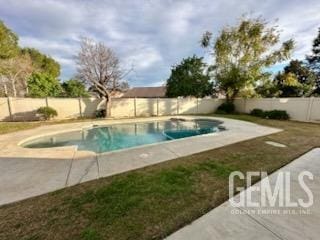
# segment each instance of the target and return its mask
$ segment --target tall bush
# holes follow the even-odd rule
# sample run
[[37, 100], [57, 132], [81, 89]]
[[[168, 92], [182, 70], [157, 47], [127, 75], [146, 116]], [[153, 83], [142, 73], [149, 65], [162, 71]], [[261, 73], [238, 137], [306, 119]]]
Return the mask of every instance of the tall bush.
[[237, 25], [223, 28], [221, 32], [218, 36], [215, 41], [211, 42], [212, 33], [206, 32], [203, 36], [201, 43], [202, 47], [208, 47], [212, 48], [212, 54], [214, 58], [214, 65], [212, 66], [214, 77], [220, 90], [224, 92], [228, 102], [233, 102], [238, 93], [243, 89], [256, 84], [270, 76], [266, 69], [278, 62], [288, 59], [294, 46], [293, 40], [284, 41], [278, 49], [276, 47], [280, 40], [279, 31], [276, 26], [270, 26], [270, 24], [260, 18], [251, 19], [249, 18], [243, 18]]
[[37, 111], [38, 114], [46, 120], [49, 120], [57, 116], [58, 116], [58, 115], [57, 111], [53, 108], [49, 107], [45, 106], [47, 107], [40, 107]]

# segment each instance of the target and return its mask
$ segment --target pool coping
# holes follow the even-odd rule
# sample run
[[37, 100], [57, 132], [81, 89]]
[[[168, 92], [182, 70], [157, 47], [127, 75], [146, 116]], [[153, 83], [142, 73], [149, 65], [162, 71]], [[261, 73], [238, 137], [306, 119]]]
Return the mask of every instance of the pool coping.
[[[117, 119], [95, 120], [87, 122], [83, 122], [60, 124], [55, 125], [43, 126], [33, 129], [16, 132], [3, 135], [0, 135], [0, 157], [25, 157], [39, 159], [43, 158], [56, 159], [70, 159], [74, 160], [78, 159], [82, 159], [94, 156], [106, 156], [114, 153], [159, 145], [173, 144], [175, 142], [183, 142], [206, 137], [230, 135], [227, 133], [234, 130], [235, 128], [234, 124], [229, 124], [238, 122], [247, 126], [258, 126], [266, 130], [268, 134], [277, 132], [280, 129], [271, 128], [262, 126], [252, 123], [231, 119], [207, 116], [186, 115], [186, 116], [177, 115], [171, 116], [152, 117], [144, 118]], [[98, 126], [108, 126], [117, 124], [149, 122], [156, 121], [164, 121], [172, 118], [183, 118], [187, 120], [198, 119], [208, 119], [224, 122], [220, 125], [223, 126], [228, 130], [213, 133], [172, 140], [137, 146], [100, 153], [96, 153], [91, 151], [82, 150], [78, 150], [76, 146], [57, 147], [49, 148], [27, 148], [22, 146], [23, 143], [41, 137], [49, 136], [57, 134], [81, 130], [85, 128], [90, 128]], [[257, 134], [258, 137], [263, 135]], [[267, 130], [268, 128], [271, 132]]]
[[[132, 123], [151, 123], [155, 121], [160, 122], [176, 118], [172, 116], [168, 117], [167, 116], [160, 119], [150, 120], [154, 118], [148, 118], [138, 119], [142, 121], [131, 121], [134, 119], [122, 119], [121, 122], [117, 122], [109, 123], [111, 122], [100, 124], [93, 124], [92, 125], [70, 130], [62, 130], [44, 134], [42, 134], [26, 138], [17, 143], [18, 147], [29, 148], [22, 145], [30, 141], [43, 137], [52, 136], [58, 134], [71, 132], [84, 130], [85, 129], [89, 129], [113, 125], [118, 125]], [[96, 152], [88, 150], [78, 150], [77, 145], [71, 146], [60, 147], [38, 148], [32, 148], [35, 149], [56, 149], [58, 150], [71, 148], [72, 149], [76, 148], [76, 151], [85, 153], [89, 152], [93, 154], [100, 155], [110, 153], [117, 152], [128, 149], [133, 149], [142, 147], [155, 145], [167, 142], [168, 141], [162, 141], [158, 142], [145, 144], [126, 148], [118, 149], [106, 152]], [[204, 119], [213, 120], [222, 123], [219, 125], [223, 125], [223, 121], [215, 119], [197, 116], [193, 117], [187, 116], [180, 116], [176, 119], [190, 120], [199, 119]], [[203, 134], [187, 137], [176, 139], [171, 139], [170, 142], [175, 141], [184, 140], [185, 138], [189, 138], [198, 137], [203, 135], [212, 136], [217, 134], [217, 132], [213, 132], [211, 133]], [[101, 123], [101, 121], [98, 122]]]

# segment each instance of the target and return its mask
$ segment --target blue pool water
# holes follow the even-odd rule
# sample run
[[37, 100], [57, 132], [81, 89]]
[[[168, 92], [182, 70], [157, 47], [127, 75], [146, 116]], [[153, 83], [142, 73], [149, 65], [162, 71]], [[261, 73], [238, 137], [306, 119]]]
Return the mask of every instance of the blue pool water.
[[22, 146], [29, 148], [45, 148], [77, 145], [79, 150], [87, 150], [99, 153], [132, 147], [142, 145], [182, 138], [211, 133], [216, 132], [222, 129], [220, 126], [221, 122], [206, 119], [186, 120], [171, 119], [166, 121], [150, 122], [137, 123], [119, 124], [107, 126], [99, 126], [83, 130], [64, 133], [43, 137], [27, 142]]

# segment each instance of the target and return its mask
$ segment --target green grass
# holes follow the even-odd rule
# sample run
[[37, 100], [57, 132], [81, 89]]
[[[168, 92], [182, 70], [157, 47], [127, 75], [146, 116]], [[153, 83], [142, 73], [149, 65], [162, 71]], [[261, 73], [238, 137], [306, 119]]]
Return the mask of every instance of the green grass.
[[40, 122], [0, 122], [0, 134], [4, 134], [13, 132], [23, 130], [34, 128], [40, 126]]
[[[61, 120], [41, 121], [19, 122], [0, 122], [0, 135], [18, 131], [30, 129], [35, 128], [40, 126], [57, 124], [70, 123], [75, 122], [90, 121], [93, 119], [87, 119], [83, 118], [85, 119], [71, 119]], [[100, 119], [96, 119], [94, 120], [98, 120]]]
[[[283, 166], [311, 149], [320, 145], [320, 126], [315, 124], [286, 121], [277, 121], [261, 119], [245, 115], [229, 116], [230, 117], [255, 122], [260, 124], [284, 129], [283, 132], [238, 143], [221, 148], [215, 149], [118, 175], [88, 182], [48, 194], [0, 207], [0, 239], [82, 239], [86, 240], [115, 239], [161, 239], [204, 214], [228, 199], [228, 177], [231, 172], [237, 170], [244, 172], [249, 171], [266, 171], [270, 173]], [[266, 140], [279, 142], [287, 145], [287, 148], [278, 148], [265, 144]], [[242, 186], [245, 182], [236, 182]]]

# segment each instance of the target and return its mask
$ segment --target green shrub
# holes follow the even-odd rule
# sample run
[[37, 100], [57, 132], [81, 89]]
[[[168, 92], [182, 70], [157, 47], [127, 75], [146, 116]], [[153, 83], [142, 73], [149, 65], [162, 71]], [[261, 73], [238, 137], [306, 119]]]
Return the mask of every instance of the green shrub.
[[256, 108], [254, 109], [250, 112], [250, 115], [259, 117], [263, 118], [265, 116], [265, 112], [261, 109]]
[[58, 116], [57, 111], [54, 109], [50, 107], [40, 107], [37, 111], [37, 113], [41, 115], [45, 120], [48, 120], [54, 117]]
[[226, 103], [222, 103], [218, 108], [216, 112], [216, 113], [221, 114], [230, 114], [235, 112], [235, 105], [233, 103], [229, 102], [224, 102]]
[[95, 114], [96, 118], [104, 118], [106, 115], [106, 110], [104, 109], [100, 109], [96, 110]]
[[286, 120], [290, 119], [290, 117], [288, 113], [284, 110], [278, 110], [264, 111], [261, 109], [254, 109], [250, 112], [250, 116], [251, 115], [263, 118], [271, 119]]
[[270, 110], [272, 111], [268, 111], [264, 112], [264, 117], [270, 119], [287, 120], [291, 117], [289, 115], [286, 111], [282, 110]]

